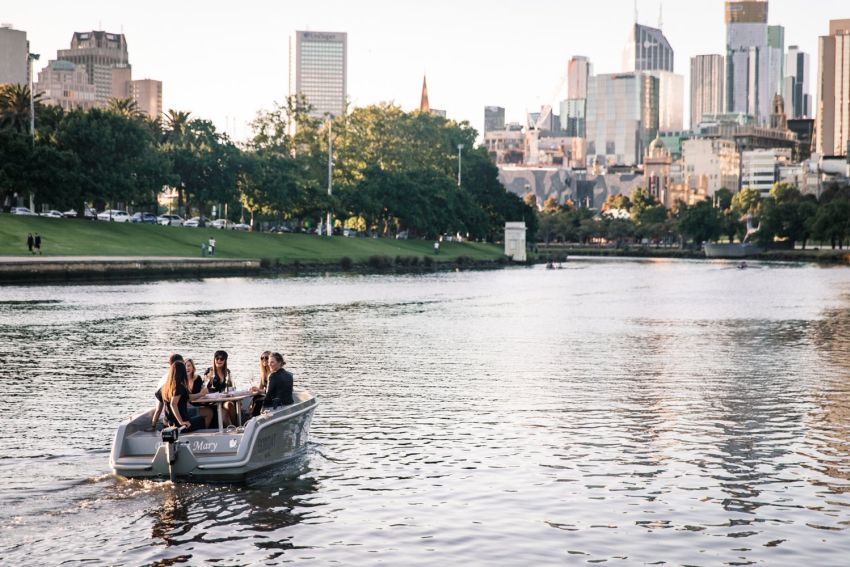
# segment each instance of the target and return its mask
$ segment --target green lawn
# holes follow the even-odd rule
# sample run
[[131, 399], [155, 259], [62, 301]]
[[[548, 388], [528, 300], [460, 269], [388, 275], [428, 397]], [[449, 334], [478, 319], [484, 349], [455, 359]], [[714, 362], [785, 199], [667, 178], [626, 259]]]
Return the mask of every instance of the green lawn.
[[435, 260], [448, 261], [464, 256], [477, 260], [496, 260], [504, 254], [500, 245], [475, 243], [442, 243], [439, 256], [433, 254], [433, 241], [374, 238], [319, 237], [314, 235], [249, 233], [245, 232], [69, 219], [56, 219], [0, 214], [0, 255], [27, 255], [26, 238], [28, 233], [39, 233], [42, 237], [42, 251], [45, 256], [81, 255], [86, 256], [201, 256], [201, 245], [212, 235], [216, 240], [216, 256], [223, 258], [249, 258], [277, 260], [282, 263], [335, 263], [345, 256], [356, 262], [364, 262], [372, 255], [412, 257], [432, 256]]

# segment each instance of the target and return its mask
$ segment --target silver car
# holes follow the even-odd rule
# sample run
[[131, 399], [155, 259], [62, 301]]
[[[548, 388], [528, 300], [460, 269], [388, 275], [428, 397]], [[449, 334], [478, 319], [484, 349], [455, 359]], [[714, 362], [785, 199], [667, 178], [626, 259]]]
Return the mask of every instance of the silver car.
[[172, 214], [163, 214], [157, 218], [158, 224], [166, 226], [183, 226], [184, 220], [181, 216]]

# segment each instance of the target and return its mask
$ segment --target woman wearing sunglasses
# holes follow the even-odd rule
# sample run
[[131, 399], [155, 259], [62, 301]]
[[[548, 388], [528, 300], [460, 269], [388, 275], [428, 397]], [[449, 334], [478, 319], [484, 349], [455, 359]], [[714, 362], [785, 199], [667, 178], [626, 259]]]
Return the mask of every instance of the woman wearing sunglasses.
[[[216, 393], [226, 392], [228, 388], [234, 387], [230, 371], [227, 366], [228, 355], [226, 351], [219, 350], [214, 353], [213, 366], [207, 369], [204, 376], [208, 391]], [[224, 415], [225, 427], [236, 422], [236, 408], [233, 403], [228, 402], [223, 405], [225, 410]]]

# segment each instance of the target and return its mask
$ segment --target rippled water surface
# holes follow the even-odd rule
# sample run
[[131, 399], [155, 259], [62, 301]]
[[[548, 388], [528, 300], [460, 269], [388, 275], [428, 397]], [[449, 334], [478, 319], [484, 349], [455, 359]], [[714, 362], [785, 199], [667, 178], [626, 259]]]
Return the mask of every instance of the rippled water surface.
[[[118, 285], [0, 287], [0, 375], [5, 391], [0, 442], [1, 564], [149, 564], [452, 565], [649, 564], [674, 565], [846, 565], [850, 552], [850, 269], [754, 264], [745, 271], [725, 262], [611, 261], [586, 260], [566, 263], [563, 270], [526, 269], [405, 276], [325, 276], [272, 279], [222, 279]], [[283, 351], [297, 383], [319, 395], [308, 452], [291, 464], [244, 486], [173, 484], [116, 479], [108, 469], [109, 449], [117, 422], [152, 403], [152, 393], [172, 351], [193, 357], [204, 369], [216, 348], [227, 349], [238, 384], [256, 376], [256, 355], [267, 347]]]

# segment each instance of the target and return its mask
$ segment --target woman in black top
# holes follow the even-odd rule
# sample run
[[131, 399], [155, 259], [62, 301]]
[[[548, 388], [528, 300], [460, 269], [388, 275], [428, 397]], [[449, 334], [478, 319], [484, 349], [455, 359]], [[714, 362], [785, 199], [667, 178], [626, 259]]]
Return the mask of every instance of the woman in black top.
[[188, 404], [190, 396], [190, 386], [185, 364], [181, 361], [177, 361], [171, 367], [165, 383], [160, 391], [165, 407], [166, 419], [170, 425], [184, 427], [191, 431], [204, 428], [208, 425], [205, 416], [200, 415], [190, 418], [188, 412]]
[[272, 372], [269, 376], [268, 388], [266, 393], [264, 405], [273, 407], [279, 403], [285, 405], [289, 405], [293, 404], [293, 375], [283, 368], [285, 363], [283, 357], [280, 353], [276, 352], [270, 355], [268, 363], [269, 368]]
[[[217, 393], [226, 392], [228, 388], [233, 388], [234, 386], [227, 364], [228, 355], [226, 351], [219, 350], [214, 353], [213, 367], [208, 368], [204, 376], [209, 391]], [[225, 426], [236, 423], [236, 404], [227, 401], [224, 405]]]

